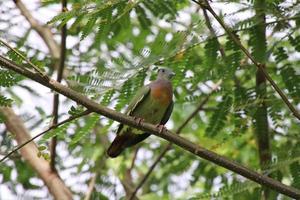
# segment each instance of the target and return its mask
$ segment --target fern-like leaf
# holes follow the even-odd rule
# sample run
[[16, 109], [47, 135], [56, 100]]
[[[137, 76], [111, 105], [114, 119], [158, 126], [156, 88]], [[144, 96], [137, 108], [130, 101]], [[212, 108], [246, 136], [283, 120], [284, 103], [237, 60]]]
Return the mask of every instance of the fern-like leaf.
[[300, 100], [300, 76], [296, 74], [296, 72], [294, 68], [289, 64], [285, 64], [280, 70], [280, 72], [283, 82], [285, 83], [287, 90], [288, 88], [289, 93], [293, 98], [296, 101], [294, 102], [299, 102]]
[[75, 9], [67, 12], [63, 12], [58, 15], [54, 17], [49, 21], [48, 20], [47, 24], [52, 24], [56, 22], [60, 21], [60, 26], [62, 26], [67, 23], [67, 22], [78, 14], [78, 10]]
[[13, 100], [6, 97], [2, 95], [0, 95], [0, 106], [9, 107], [10, 107], [13, 101]]
[[230, 110], [230, 108], [232, 104], [232, 97], [228, 95], [226, 95], [222, 98], [224, 99], [217, 105], [217, 111], [213, 113], [213, 114], [210, 119], [209, 125], [206, 130], [206, 135], [210, 137], [213, 137], [218, 134], [219, 131], [225, 126], [225, 122], [228, 114]]
[[300, 52], [300, 34], [298, 37], [297, 35], [294, 39], [291, 35], [289, 38], [289, 40], [292, 46], [294, 46], [295, 50], [298, 50], [296, 51]]
[[16, 84], [21, 80], [22, 80], [22, 77], [19, 75], [11, 71], [0, 68], [0, 86], [5, 87], [10, 87]]
[[116, 90], [112, 89], [109, 90], [104, 94], [102, 98], [101, 103], [102, 104], [105, 106], [109, 105], [111, 102], [111, 100], [113, 96], [116, 92]]
[[276, 62], [279, 63], [283, 61], [286, 61], [288, 58], [288, 56], [285, 49], [282, 47], [278, 47], [274, 53]]
[[96, 15], [92, 15], [88, 20], [87, 24], [84, 26], [81, 34], [80, 40], [82, 40], [87, 37], [87, 35], [91, 33], [95, 24], [97, 20], [97, 16]]
[[53, 137], [57, 136], [59, 137], [63, 137], [66, 133], [67, 128], [73, 123], [75, 122], [68, 122], [56, 128], [51, 130], [45, 134], [43, 136], [39, 142], [39, 144], [43, 144], [47, 142], [47, 140], [48, 140]]
[[215, 37], [214, 37], [210, 39], [209, 38], [204, 48], [205, 49], [206, 67], [210, 68], [214, 68], [215, 62], [216, 64], [218, 53], [216, 52], [220, 49], [218, 39]]
[[253, 182], [249, 181], [244, 181], [246, 182], [236, 182], [229, 186], [226, 186], [222, 188], [217, 192], [211, 193], [207, 193], [201, 194], [191, 198], [188, 199], [190, 200], [194, 200], [207, 199], [207, 200], [219, 198], [225, 199], [223, 198], [227, 197], [231, 197], [234, 195], [236, 195], [245, 191], [259, 187], [259, 185]]
[[90, 115], [86, 121], [84, 126], [78, 129], [77, 130], [73, 138], [72, 139], [70, 144], [73, 145], [77, 143], [85, 136], [90, 132], [93, 127], [94, 129], [94, 127], [99, 120], [99, 115], [97, 114], [92, 114], [91, 117]]

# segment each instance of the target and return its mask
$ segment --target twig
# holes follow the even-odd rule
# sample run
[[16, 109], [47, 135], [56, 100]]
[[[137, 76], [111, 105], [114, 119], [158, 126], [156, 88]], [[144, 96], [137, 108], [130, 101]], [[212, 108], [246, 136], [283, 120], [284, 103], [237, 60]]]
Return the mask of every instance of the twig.
[[0, 163], [4, 161], [5, 159], [9, 157], [14, 153], [22, 148], [26, 145], [34, 140], [39, 137], [51, 130], [56, 128], [61, 125], [71, 121], [77, 118], [90, 114], [92, 111], [87, 110], [77, 115], [69, 117], [68, 119], [64, 120], [61, 122], [56, 124], [49, 127], [44, 131], [38, 134], [20, 145], [14, 149], [1, 159], [0, 158]]
[[84, 200], [90, 200], [92, 196], [96, 181], [97, 175], [98, 177], [98, 173], [95, 173], [91, 179], [89, 183], [88, 189], [85, 196]]
[[263, 64], [257, 62], [247, 49], [245, 48], [234, 34], [233, 32], [222, 20], [215, 12], [211, 7], [208, 1], [207, 0], [195, 1], [197, 0], [192, 0], [192, 1], [206, 9], [210, 12], [223, 28], [231, 38], [239, 47], [244, 53], [252, 62], [262, 73], [266, 78], [275, 90], [280, 96], [284, 102], [288, 107], [295, 117], [299, 120], [300, 120], [300, 115], [296, 108], [291, 104], [286, 96], [283, 92], [277, 85], [270, 76], [265, 69]]
[[21, 12], [21, 13], [26, 19], [29, 23], [32, 29], [34, 29], [40, 36], [43, 40], [47, 46], [52, 57], [56, 60], [58, 60], [60, 55], [59, 52], [59, 46], [56, 41], [55, 41], [52, 33], [50, 29], [47, 25], [43, 25], [38, 22], [31, 14], [31, 13], [26, 7], [21, 0], [13, 0], [14, 2]]
[[45, 74], [35, 65], [22, 54], [17, 50], [11, 46], [6, 42], [0, 38], [0, 43], [4, 44], [5, 46], [14, 52], [25, 61], [37, 72], [43, 77], [45, 77]]
[[[156, 166], [164, 156], [171, 148], [172, 147], [172, 143], [170, 143], [164, 147], [163, 150], [156, 159], [153, 163], [149, 168], [147, 172], [140, 181], [131, 195], [129, 199], [130, 200], [132, 200], [135, 196], [138, 191], [144, 184], [149, 177], [152, 172]], [[199, 111], [202, 110], [203, 106], [206, 104], [213, 92], [214, 91], [218, 88], [221, 83], [221, 81], [219, 81], [212, 89], [211, 93], [205, 97], [199, 105], [181, 125], [178, 129], [177, 128], [176, 134], [180, 134], [180, 133], [184, 127], [188, 124], [191, 119], [194, 118]]]
[[101, 105], [89, 99], [84, 95], [77, 92], [59, 83], [54, 80], [47, 81], [39, 75], [11, 61], [0, 55], [0, 65], [7, 69], [12, 70], [53, 90], [67, 97], [84, 106], [89, 110], [97, 113], [104, 116], [121, 123], [155, 135], [177, 145], [193, 154], [239, 174], [259, 184], [266, 186], [290, 197], [298, 199], [300, 198], [300, 190], [293, 187], [285, 185], [278, 181], [264, 175], [258, 173], [242, 165], [228, 159], [224, 157], [202, 147], [178, 135], [167, 130], [162, 131], [158, 130], [157, 126], [152, 124], [143, 122], [137, 123], [133, 117], [123, 114], [111, 109]]
[[[66, 42], [67, 32], [67, 28], [66, 24], [64, 25], [63, 25], [61, 33], [61, 42], [60, 57], [58, 70], [57, 75], [57, 79], [56, 77], [57, 82], [61, 82], [61, 81], [63, 77], [63, 73], [65, 64], [66, 54]], [[57, 124], [58, 120], [59, 100], [59, 95], [58, 93], [54, 93], [53, 102], [53, 113], [52, 111], [53, 118], [52, 125], [53, 125]], [[51, 143], [51, 163], [50, 161], [51, 169], [54, 171], [56, 171], [55, 167], [56, 149], [57, 142], [57, 138], [56, 136], [52, 138]], [[62, 12], [65, 12], [67, 9], [67, 0], [62, 0]]]
[[[218, 38], [214, 29], [211, 23], [206, 10], [207, 9], [203, 8], [203, 6], [199, 6], [202, 8], [203, 14], [205, 18], [205, 21], [206, 25], [208, 28], [210, 32], [210, 34], [214, 37], [212, 38]], [[218, 39], [217, 39], [217, 43], [218, 43], [220, 47], [219, 50], [221, 54], [221, 55], [225, 60], [226, 54], [225, 56], [225, 52], [223, 48], [221, 48], [221, 44], [219, 43]]]
[[130, 173], [131, 173], [131, 172], [134, 167], [137, 156], [140, 146], [136, 146], [132, 160], [131, 165], [129, 169]]

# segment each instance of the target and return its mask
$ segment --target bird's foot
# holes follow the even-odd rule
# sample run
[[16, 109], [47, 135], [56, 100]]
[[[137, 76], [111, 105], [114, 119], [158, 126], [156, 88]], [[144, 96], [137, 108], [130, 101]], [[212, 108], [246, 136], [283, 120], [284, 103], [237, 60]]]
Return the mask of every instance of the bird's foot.
[[138, 125], [142, 124], [140, 123], [145, 121], [144, 120], [143, 118], [135, 117], [134, 118], [134, 119]]
[[165, 126], [161, 124], [157, 124], [156, 127], [158, 130], [160, 135], [164, 130], [165, 132], [166, 128]]

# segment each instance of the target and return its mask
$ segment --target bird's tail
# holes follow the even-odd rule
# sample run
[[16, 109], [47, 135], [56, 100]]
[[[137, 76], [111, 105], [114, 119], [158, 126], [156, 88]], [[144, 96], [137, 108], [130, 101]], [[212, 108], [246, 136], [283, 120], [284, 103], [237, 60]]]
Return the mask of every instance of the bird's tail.
[[126, 140], [125, 141], [124, 135], [117, 135], [114, 140], [110, 146], [107, 151], [107, 155], [110, 157], [114, 158], [121, 154], [124, 149], [125, 149], [124, 144]]
[[146, 133], [140, 134], [134, 134], [130, 132], [128, 132], [126, 133], [117, 135], [114, 140], [110, 146], [107, 151], [107, 155], [110, 157], [114, 158], [121, 154], [124, 149], [128, 147], [132, 146], [138, 143], [147, 138], [150, 134]]

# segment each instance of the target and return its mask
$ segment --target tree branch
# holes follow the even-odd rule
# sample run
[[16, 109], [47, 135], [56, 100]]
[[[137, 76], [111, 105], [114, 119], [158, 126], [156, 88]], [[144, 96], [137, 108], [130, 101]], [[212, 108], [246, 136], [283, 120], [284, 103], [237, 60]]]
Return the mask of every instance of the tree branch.
[[[58, 66], [57, 79], [56, 77], [57, 82], [61, 82], [61, 81], [63, 77], [63, 73], [65, 64], [66, 54], [66, 46], [67, 28], [67, 23], [63, 25], [61, 32], [61, 39], [59, 67]], [[57, 124], [58, 120], [59, 100], [59, 95], [58, 93], [54, 93], [53, 100], [53, 113], [52, 111], [53, 118], [52, 125], [53, 125]], [[56, 136], [52, 138], [51, 143], [51, 163], [50, 161], [51, 169], [54, 171], [56, 171], [55, 167], [56, 149], [57, 142], [57, 138]], [[65, 12], [67, 9], [67, 2], [66, 0], [62, 0], [62, 12]]]
[[69, 118], [49, 127], [44, 131], [38, 134], [25, 142], [21, 144], [15, 148], [10, 152], [2, 158], [0, 159], [0, 163], [4, 161], [5, 159], [9, 157], [17, 151], [24, 147], [26, 145], [33, 141], [37, 138], [43, 135], [51, 130], [56, 128], [60, 126], [77, 118], [79, 118], [83, 116], [87, 115], [91, 113], [91, 111], [87, 110], [80, 113], [80, 114], [69, 117]]
[[52, 57], [53, 58], [57, 60], [59, 59], [60, 55], [59, 46], [56, 41], [55, 41], [52, 33], [50, 29], [47, 25], [42, 25], [32, 16], [30, 11], [28, 10], [21, 0], [13, 0], [15, 4], [19, 9], [21, 13], [26, 19], [29, 23], [32, 28], [37, 32], [44, 41], [48, 48]]
[[201, 1], [191, 0], [194, 2], [209, 11], [219, 23], [227, 33], [231, 39], [235, 42], [244, 53], [252, 62], [261, 72], [280, 96], [281, 98], [288, 107], [295, 117], [299, 120], [300, 120], [300, 114], [296, 109], [290, 102], [286, 96], [283, 92], [277, 85], [270, 76], [265, 69], [263, 64], [257, 62], [247, 49], [245, 48], [234, 34], [233, 32], [222, 20], [215, 12], [212, 8], [207, 0], [199, 0]]
[[219, 49], [221, 55], [225, 60], [226, 55], [224, 49], [222, 48], [220, 43], [219, 42], [218, 38], [214, 29], [211, 23], [206, 10], [203, 6], [201, 6], [205, 20], [206, 25], [208, 28], [213, 38], [217, 38], [217, 43], [218, 43], [220, 48]]
[[[58, 174], [51, 171], [49, 163], [44, 159], [42, 157], [38, 157], [37, 155], [39, 151], [35, 143], [30, 142], [20, 150], [22, 157], [28, 162], [30, 166], [32, 166], [39, 176], [44, 182], [48, 189], [55, 199], [66, 200], [72, 200], [72, 194], [58, 175]], [[9, 131], [15, 136], [16, 141], [20, 144], [30, 140], [30, 135], [28, 131], [25, 127], [23, 122], [14, 112], [11, 108], [5, 107], [0, 107], [0, 112], [4, 115], [5, 119], [4, 123]]]
[[25, 61], [37, 72], [42, 76], [44, 76], [44, 73], [35, 65], [28, 59], [22, 54], [17, 50], [11, 46], [6, 42], [0, 38], [0, 43], [1, 43], [6, 46], [6, 47], [12, 51], [21, 58]]
[[87, 109], [114, 120], [126, 125], [128, 125], [143, 131], [153, 134], [177, 145], [193, 154], [210, 161], [216, 164], [239, 174], [257, 183], [268, 187], [288, 196], [295, 198], [300, 198], [300, 190], [283, 184], [271, 178], [264, 175], [258, 173], [224, 157], [219, 155], [200, 146], [195, 144], [184, 138], [167, 130], [160, 131], [155, 125], [143, 122], [139, 123], [136, 122], [133, 117], [123, 114], [111, 109], [101, 105], [89, 99], [85, 96], [59, 83], [52, 79], [48, 80], [46, 77], [42, 77], [38, 74], [33, 72], [30, 70], [20, 66], [0, 55], [0, 65], [7, 69], [12, 70], [49, 88], [65, 96], [86, 107]]
[[92, 177], [89, 183], [88, 188], [88, 189], [84, 198], [84, 200], [90, 200], [92, 196], [96, 181], [96, 179], [98, 175], [98, 173], [95, 173]]

